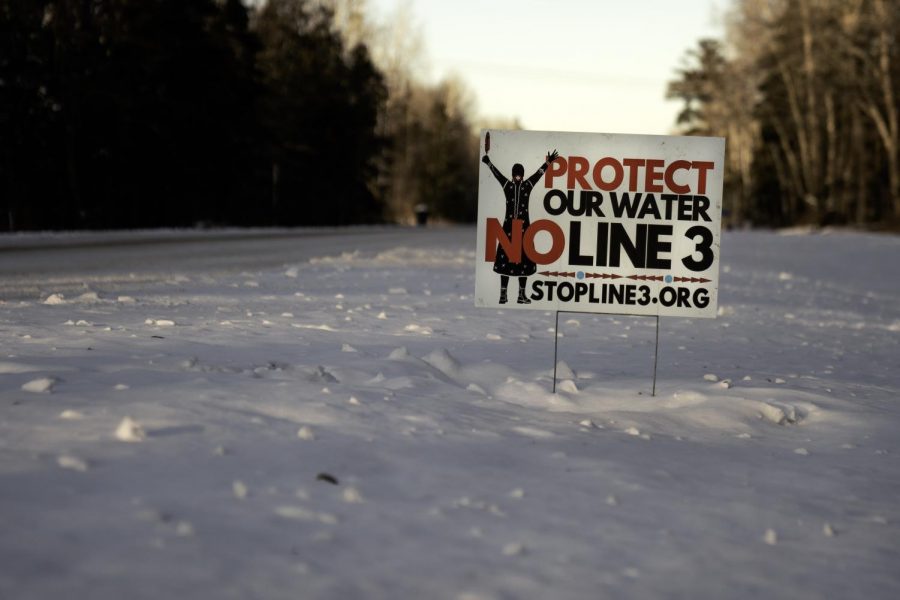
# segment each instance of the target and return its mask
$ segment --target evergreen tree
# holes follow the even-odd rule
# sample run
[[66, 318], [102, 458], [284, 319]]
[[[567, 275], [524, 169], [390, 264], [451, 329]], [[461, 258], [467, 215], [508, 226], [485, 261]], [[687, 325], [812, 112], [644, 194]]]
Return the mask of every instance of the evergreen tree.
[[322, 7], [312, 7], [298, 0], [270, 0], [261, 11], [255, 25], [263, 46], [258, 62], [266, 89], [266, 117], [272, 142], [273, 170], [279, 174], [273, 196], [273, 210], [279, 222], [290, 224], [330, 224], [370, 222], [380, 217], [381, 209], [370, 187], [374, 174], [375, 157], [381, 143], [375, 132], [375, 119], [385, 93], [380, 75], [370, 61], [366, 48], [361, 45], [346, 52], [339, 34], [332, 29], [330, 12]]
[[59, 113], [60, 107], [48, 88], [50, 64], [53, 53], [53, 38], [43, 25], [48, 15], [43, 2], [25, 2], [14, 0], [0, 0], [0, 230], [7, 229], [11, 230], [36, 226], [39, 222], [43, 202], [48, 195], [62, 193], [55, 183], [60, 181], [58, 165], [61, 161], [54, 138], [61, 122]]

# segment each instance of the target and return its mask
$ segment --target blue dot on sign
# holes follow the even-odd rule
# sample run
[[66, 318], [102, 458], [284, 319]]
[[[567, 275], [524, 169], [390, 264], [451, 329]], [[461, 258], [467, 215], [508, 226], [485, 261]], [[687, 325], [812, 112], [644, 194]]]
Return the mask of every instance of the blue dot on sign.
[[582, 280], [580, 279], [584, 279], [585, 275], [583, 271], [578, 271], [576, 274], [577, 279]]
[[665, 281], [666, 283], [670, 283], [673, 281], [673, 277], [670, 275], [666, 275], [665, 277]]

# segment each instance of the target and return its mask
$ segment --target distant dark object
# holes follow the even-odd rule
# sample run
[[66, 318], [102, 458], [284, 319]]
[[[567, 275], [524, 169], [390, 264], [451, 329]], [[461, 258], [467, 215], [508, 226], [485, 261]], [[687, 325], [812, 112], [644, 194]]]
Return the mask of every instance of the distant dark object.
[[317, 481], [323, 481], [335, 485], [339, 484], [338, 480], [333, 476], [327, 473], [322, 472], [318, 474], [316, 478]]
[[151, 338], [158, 339], [165, 339], [164, 336], [154, 335], [152, 335]]
[[429, 212], [427, 205], [419, 203], [414, 208], [416, 223], [419, 226], [425, 226], [427, 223]]
[[848, 224], [848, 220], [846, 216], [834, 210], [830, 210], [820, 217], [819, 224], [821, 227], [834, 226], [844, 226]]

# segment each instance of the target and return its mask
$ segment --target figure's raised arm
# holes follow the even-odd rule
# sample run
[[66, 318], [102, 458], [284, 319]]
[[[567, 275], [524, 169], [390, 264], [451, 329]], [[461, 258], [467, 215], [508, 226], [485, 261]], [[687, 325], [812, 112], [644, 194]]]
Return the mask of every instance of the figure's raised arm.
[[493, 164], [487, 154], [482, 158], [482, 162], [488, 166], [491, 172], [503, 188], [509, 181]]
[[535, 185], [540, 178], [546, 171], [550, 164], [559, 156], [558, 152], [554, 149], [552, 152], [548, 152], [546, 156], [545, 162], [533, 175], [529, 177], [527, 181], [531, 183], [532, 186]]

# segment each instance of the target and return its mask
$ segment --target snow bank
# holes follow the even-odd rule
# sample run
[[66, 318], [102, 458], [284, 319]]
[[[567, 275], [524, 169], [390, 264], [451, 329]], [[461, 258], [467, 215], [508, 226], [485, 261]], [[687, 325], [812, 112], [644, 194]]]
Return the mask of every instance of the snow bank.
[[[166, 233], [161, 245], [80, 247], [67, 241], [58, 251], [0, 253], [0, 301], [5, 346], [0, 368], [0, 516], [1, 596], [13, 598], [90, 597], [443, 598], [898, 597], [900, 590], [895, 561], [900, 548], [897, 468], [900, 383], [900, 285], [893, 275], [900, 245], [896, 237], [831, 232], [828, 236], [736, 232], [723, 235], [719, 319], [662, 319], [657, 394], [651, 395], [655, 324], [652, 319], [566, 314], [555, 332], [553, 313], [474, 308], [472, 230], [373, 229], [247, 239]], [[557, 393], [553, 393], [553, 341], [558, 332]]]

